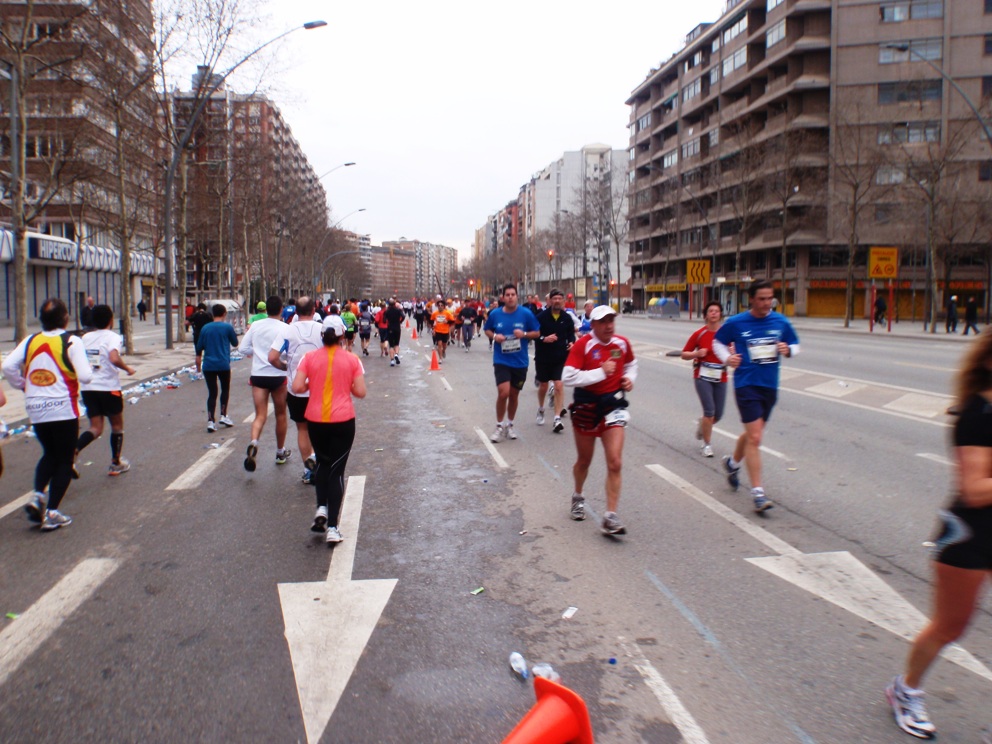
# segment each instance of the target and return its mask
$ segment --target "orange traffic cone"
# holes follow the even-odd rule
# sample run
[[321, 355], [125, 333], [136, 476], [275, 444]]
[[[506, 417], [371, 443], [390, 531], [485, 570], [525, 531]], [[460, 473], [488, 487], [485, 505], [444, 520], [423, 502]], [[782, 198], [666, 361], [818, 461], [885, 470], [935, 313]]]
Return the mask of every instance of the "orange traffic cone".
[[408, 330], [410, 327], [410, 325], [409, 318], [408, 319], [407, 317], [405, 326]]
[[541, 677], [534, 677], [534, 685], [537, 702], [504, 740], [502, 744], [565, 744], [569, 742], [578, 742], [578, 744], [593, 744], [594, 740], [587, 708], [582, 698], [566, 687]]
[[412, 340], [416, 340], [418, 339], [418, 335], [415, 327], [412, 331], [411, 338]]
[[432, 357], [430, 366], [429, 371], [440, 371], [440, 365], [439, 367], [438, 356], [435, 348], [432, 353]]

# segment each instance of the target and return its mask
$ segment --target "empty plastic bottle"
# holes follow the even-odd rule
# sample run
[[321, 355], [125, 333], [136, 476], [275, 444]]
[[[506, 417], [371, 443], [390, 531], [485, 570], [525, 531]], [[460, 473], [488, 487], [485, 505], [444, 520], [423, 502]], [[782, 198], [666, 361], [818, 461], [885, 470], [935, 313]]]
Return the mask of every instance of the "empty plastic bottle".
[[561, 681], [561, 677], [553, 668], [549, 663], [544, 663], [542, 662], [533, 666], [531, 671], [535, 677], [541, 677], [557, 683]]
[[529, 673], [527, 663], [523, 656], [518, 652], [512, 652], [509, 656], [509, 666], [519, 679], [524, 680], [528, 679]]

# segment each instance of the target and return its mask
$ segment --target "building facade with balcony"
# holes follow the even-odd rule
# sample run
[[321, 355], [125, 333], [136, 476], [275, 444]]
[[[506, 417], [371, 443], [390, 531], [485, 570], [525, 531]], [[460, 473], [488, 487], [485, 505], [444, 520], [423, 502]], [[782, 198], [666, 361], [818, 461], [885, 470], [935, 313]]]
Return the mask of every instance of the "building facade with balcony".
[[[396, 286], [399, 291], [399, 299], [407, 299], [414, 296], [425, 297], [441, 294], [447, 296], [451, 291], [456, 278], [459, 266], [457, 249], [443, 245], [417, 240], [410, 240], [402, 237], [394, 241], [383, 241], [382, 247], [387, 250], [393, 250], [397, 256], [402, 252], [412, 252], [414, 259], [414, 271], [413, 284], [409, 291], [404, 287]], [[384, 296], [390, 296], [395, 293], [391, 290]]]
[[[746, 306], [746, 284], [759, 277], [774, 280], [783, 309], [791, 315], [844, 316], [848, 284], [853, 284], [852, 315], [864, 317], [870, 304], [870, 247], [899, 247], [898, 276], [874, 278], [878, 287], [892, 280], [897, 318], [922, 319], [931, 275], [937, 278], [939, 308], [951, 294], [979, 296], [986, 304], [992, 222], [989, 218], [990, 145], [964, 99], [940, 73], [945, 72], [977, 106], [986, 104], [992, 83], [992, 4], [938, 0], [735, 0], [716, 22], [700, 24], [687, 35], [685, 45], [634, 89], [629, 99], [630, 262], [637, 305], [665, 295], [696, 307], [714, 297], [731, 313]], [[710, 269], [707, 281], [697, 281], [700, 261]]]

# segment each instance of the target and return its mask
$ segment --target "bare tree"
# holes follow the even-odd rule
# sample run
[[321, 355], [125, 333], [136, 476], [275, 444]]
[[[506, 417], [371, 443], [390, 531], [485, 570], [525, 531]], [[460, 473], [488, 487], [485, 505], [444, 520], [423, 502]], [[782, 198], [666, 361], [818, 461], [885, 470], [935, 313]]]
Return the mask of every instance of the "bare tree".
[[723, 203], [730, 204], [734, 218], [735, 248], [735, 277], [739, 284], [743, 249], [750, 238], [762, 209], [765, 183], [755, 175], [762, 169], [765, 155], [763, 145], [759, 140], [760, 124], [752, 118], [745, 118], [732, 123], [728, 128], [732, 135], [722, 144], [723, 152], [735, 152], [721, 162], [721, 180], [730, 185], [724, 195]]

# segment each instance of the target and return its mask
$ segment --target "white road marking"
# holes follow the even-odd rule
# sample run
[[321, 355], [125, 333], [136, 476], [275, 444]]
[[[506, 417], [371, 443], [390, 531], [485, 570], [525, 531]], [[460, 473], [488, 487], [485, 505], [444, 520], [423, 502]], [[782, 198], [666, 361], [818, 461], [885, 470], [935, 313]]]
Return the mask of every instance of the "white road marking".
[[234, 439], [229, 439], [217, 448], [209, 450], [168, 486], [164, 490], [187, 490], [195, 488], [202, 484], [207, 477], [233, 450]]
[[[778, 451], [762, 445], [759, 448], [762, 452], [774, 457], [784, 460], [791, 460], [785, 454]], [[721, 429], [717, 427], [713, 427], [712, 431], [733, 440], [737, 440], [739, 438], [739, 434], [735, 434]]]
[[31, 501], [34, 496], [34, 491], [29, 491], [29, 492], [0, 508], [0, 519], [4, 518], [10, 514], [20, 509], [30, 501]]
[[441, 377], [442, 384], [446, 387], [448, 391], [453, 391], [453, 389], [449, 382], [448, 382], [444, 376]]
[[935, 396], [916, 393], [908, 393], [884, 405], [884, 408], [923, 417], [932, 418], [945, 413], [948, 406], [947, 398], [940, 398]]
[[0, 686], [40, 647], [56, 632], [63, 623], [119, 566], [119, 561], [108, 558], [89, 558], [80, 562], [51, 589], [0, 632]]
[[864, 389], [868, 386], [861, 383], [849, 383], [844, 380], [837, 379], [804, 388], [809, 392], [833, 398], [841, 398]]
[[952, 467], [953, 464], [950, 460], [943, 456], [933, 453], [917, 453], [916, 457], [918, 457]]
[[952, 373], [957, 372], [958, 369], [913, 363], [903, 362], [893, 362], [891, 363], [897, 366], [901, 366], [938, 371]]
[[494, 461], [496, 462], [497, 466], [504, 469], [508, 467], [508, 463], [504, 459], [498, 452], [489, 438], [480, 428], [475, 427], [475, 431], [489, 452]]
[[[270, 400], [267, 410], [267, 418], [274, 416], [274, 403]], [[243, 423], [252, 423], [255, 418], [255, 413], [253, 412], [243, 420]]]
[[351, 580], [365, 485], [365, 476], [349, 476], [340, 527], [344, 540], [335, 546], [326, 581], [320, 582], [278, 584], [278, 588], [283, 614], [286, 640], [289, 647], [308, 743], [320, 740], [397, 583], [397, 579]]
[[[744, 559], [749, 562], [898, 636], [908, 640], [912, 640], [926, 622], [926, 617], [874, 573], [847, 551], [805, 554], [731, 510], [690, 483], [660, 465], [651, 464], [647, 468], [779, 555]], [[991, 681], [992, 671], [957, 644], [946, 648], [941, 656]]]
[[620, 638], [621, 646], [632, 660], [633, 665], [644, 679], [647, 686], [656, 697], [672, 723], [678, 728], [683, 740], [687, 744], [709, 744], [709, 740], [702, 729], [661, 674], [646, 658], [636, 643], [626, 643]]

